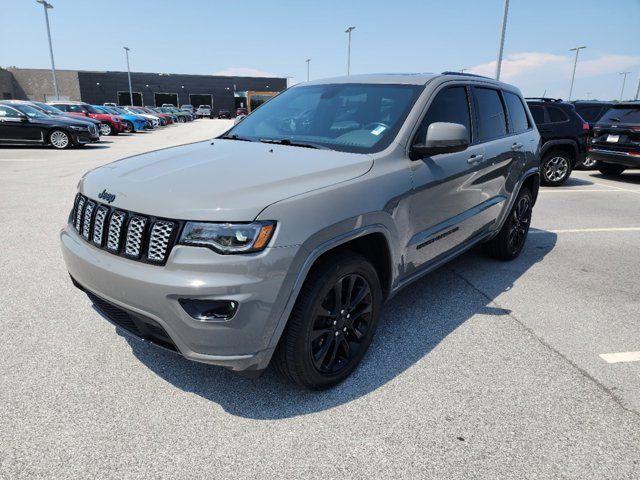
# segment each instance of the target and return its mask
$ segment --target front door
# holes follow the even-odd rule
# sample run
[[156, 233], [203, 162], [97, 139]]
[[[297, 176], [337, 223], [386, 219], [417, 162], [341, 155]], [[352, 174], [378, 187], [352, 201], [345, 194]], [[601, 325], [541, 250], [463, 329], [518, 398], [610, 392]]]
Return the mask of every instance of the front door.
[[463, 124], [467, 129], [470, 146], [464, 151], [456, 153], [428, 156], [413, 162], [412, 166], [413, 184], [411, 203], [411, 237], [407, 246], [406, 259], [406, 274], [410, 274], [418, 268], [459, 245], [474, 235], [478, 229], [478, 209], [484, 200], [481, 182], [484, 157], [484, 146], [476, 141], [472, 119], [470, 89], [464, 85], [448, 86], [439, 91], [430, 105], [413, 141], [415, 143], [423, 143], [428, 126], [435, 122], [445, 122]]
[[6, 141], [25, 142], [38, 142], [43, 140], [42, 135], [42, 131], [39, 125], [30, 121], [28, 117], [15, 109], [5, 105], [0, 105], [0, 140]]

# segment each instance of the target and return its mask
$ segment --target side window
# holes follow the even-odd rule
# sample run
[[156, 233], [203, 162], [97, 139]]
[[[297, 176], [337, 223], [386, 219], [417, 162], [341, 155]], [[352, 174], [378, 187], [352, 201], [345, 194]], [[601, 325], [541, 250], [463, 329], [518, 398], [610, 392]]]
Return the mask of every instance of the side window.
[[422, 143], [425, 138], [426, 132], [430, 124], [436, 122], [440, 122], [457, 123], [463, 125], [467, 128], [467, 140], [471, 143], [471, 129], [469, 105], [466, 89], [464, 86], [456, 86], [447, 88], [439, 92], [431, 104], [421, 124], [415, 139], [414, 143]]
[[67, 106], [69, 112], [79, 113], [83, 113], [84, 111], [84, 109], [79, 105], [72, 104]]
[[529, 120], [521, 100], [518, 95], [508, 92], [503, 92], [504, 97], [507, 107], [512, 126], [513, 133], [522, 133], [530, 128]]
[[68, 112], [68, 109], [66, 105], [58, 104], [57, 103], [54, 107], [64, 112]]
[[497, 90], [486, 88], [474, 88], [475, 95], [478, 109], [478, 125], [479, 139], [481, 142], [497, 138], [507, 134], [507, 128], [505, 111], [499, 94]]
[[22, 115], [16, 110], [12, 108], [5, 106], [0, 105], [0, 118], [18, 118]]
[[547, 109], [551, 123], [557, 123], [564, 122], [569, 120], [568, 116], [559, 108], [558, 107], [554, 107], [548, 106]]
[[545, 123], [544, 110], [542, 106], [532, 105], [530, 105], [529, 108], [535, 123], [538, 125], [541, 124]]

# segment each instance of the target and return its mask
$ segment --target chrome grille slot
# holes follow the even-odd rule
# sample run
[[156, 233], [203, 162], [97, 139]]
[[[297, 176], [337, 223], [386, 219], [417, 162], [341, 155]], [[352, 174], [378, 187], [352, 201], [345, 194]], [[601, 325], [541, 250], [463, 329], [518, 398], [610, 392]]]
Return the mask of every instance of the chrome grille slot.
[[86, 201], [85, 197], [81, 196], [78, 201], [76, 207], [76, 209], [74, 219], [74, 226], [77, 231], [80, 232], [81, 228], [81, 222], [83, 213], [83, 209]]
[[96, 206], [95, 202], [89, 200], [86, 205], [84, 214], [83, 219], [82, 232], [82, 236], [88, 241], [90, 235], [92, 218], [94, 210]]
[[120, 243], [123, 224], [127, 215], [121, 211], [114, 211], [112, 215], [110, 221], [107, 242], [107, 249], [115, 252], [119, 252], [120, 248]]
[[170, 252], [177, 240], [177, 236], [183, 221], [158, 218], [118, 209], [107, 204], [100, 203], [79, 193], [74, 200], [74, 205], [69, 218], [70, 223], [83, 239], [100, 249], [104, 249], [113, 254], [137, 261], [157, 265], [164, 265]]
[[97, 210], [95, 215], [93, 235], [93, 243], [99, 246], [102, 246], [104, 232], [105, 222], [109, 209], [104, 206], [100, 206]]
[[173, 222], [161, 221], [156, 221], [153, 225], [151, 231], [148, 252], [147, 256], [150, 261], [157, 262], [164, 262], [166, 259], [167, 250], [169, 245], [169, 241], [173, 232], [175, 225]]
[[130, 220], [126, 238], [125, 251], [126, 255], [138, 258], [141, 252], [143, 236], [144, 236], [144, 231], [147, 221], [146, 217], [134, 216]]

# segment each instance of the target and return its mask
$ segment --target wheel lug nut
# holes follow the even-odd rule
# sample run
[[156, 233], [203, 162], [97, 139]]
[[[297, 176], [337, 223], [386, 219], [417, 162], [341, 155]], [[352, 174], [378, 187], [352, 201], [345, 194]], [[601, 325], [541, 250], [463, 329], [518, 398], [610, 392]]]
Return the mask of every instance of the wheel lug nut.
[[343, 331], [346, 332], [347, 330], [346, 326], [345, 328], [344, 326]]
[[333, 325], [336, 325], [337, 323], [338, 322], [334, 320], [333, 323]]
[[343, 314], [346, 312], [343, 310], [341, 310], [340, 313]]
[[350, 318], [350, 314], [347, 314], [346, 317], [348, 320]]
[[340, 332], [338, 331], [336, 331], [335, 334], [335, 336], [338, 336]]

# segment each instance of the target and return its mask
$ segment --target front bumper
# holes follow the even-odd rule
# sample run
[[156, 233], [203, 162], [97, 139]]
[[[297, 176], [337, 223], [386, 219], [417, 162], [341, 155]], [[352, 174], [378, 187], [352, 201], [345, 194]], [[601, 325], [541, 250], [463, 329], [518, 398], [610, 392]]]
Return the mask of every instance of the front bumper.
[[588, 152], [588, 157], [597, 161], [604, 163], [618, 165], [628, 168], [640, 168], [640, 156], [630, 154], [626, 152], [594, 148], [590, 148]]
[[[88, 293], [109, 304], [127, 312], [135, 318], [147, 319], [157, 324], [164, 330], [179, 353], [190, 360], [222, 366], [235, 370], [262, 370], [267, 366], [277, 343], [274, 333], [285, 309], [297, 272], [288, 272], [299, 247], [268, 248], [258, 254], [240, 255], [220, 255], [206, 248], [179, 246], [174, 247], [165, 266], [161, 267], [131, 260], [108, 253], [89, 244], [69, 224], [61, 233], [62, 252], [68, 270], [75, 284]], [[230, 300], [238, 302], [238, 310], [232, 318], [226, 321], [204, 322], [196, 320], [187, 314], [178, 302], [179, 298]], [[141, 335], [136, 335], [169, 348], [161, 342]], [[104, 308], [94, 301], [97, 307], [104, 312]]]
[[75, 144], [86, 144], [94, 142], [98, 142], [100, 140], [99, 129], [94, 135], [89, 131], [77, 131], [72, 133], [72, 139]]

